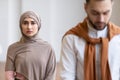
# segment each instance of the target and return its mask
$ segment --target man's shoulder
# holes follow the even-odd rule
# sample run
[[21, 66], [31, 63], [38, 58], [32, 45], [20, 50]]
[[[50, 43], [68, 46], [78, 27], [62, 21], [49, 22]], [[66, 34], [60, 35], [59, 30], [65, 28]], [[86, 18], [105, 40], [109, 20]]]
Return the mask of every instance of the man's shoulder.
[[113, 43], [119, 43], [120, 45], [120, 34], [115, 35], [113, 38], [112, 38], [110, 42]]
[[70, 34], [68, 34], [64, 36], [63, 39], [72, 39], [81, 38], [77, 36], [78, 35]]
[[117, 25], [111, 22], [109, 24], [110, 27], [111, 25], [112, 29], [116, 30], [120, 30], [120, 26]]

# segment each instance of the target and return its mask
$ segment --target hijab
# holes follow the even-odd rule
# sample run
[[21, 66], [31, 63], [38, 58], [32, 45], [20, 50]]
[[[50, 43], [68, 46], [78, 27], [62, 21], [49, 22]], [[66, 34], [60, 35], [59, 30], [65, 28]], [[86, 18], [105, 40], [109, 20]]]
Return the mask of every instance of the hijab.
[[[21, 38], [20, 42], [33, 41], [37, 40], [38, 38], [38, 33], [41, 27], [41, 20], [38, 14], [32, 11], [26, 11], [26, 12], [22, 14], [19, 21], [20, 29], [22, 34], [22, 38]], [[38, 30], [37, 34], [33, 35], [35, 36], [29, 37], [24, 34], [23, 35], [22, 29], [22, 25], [25, 18], [31, 18], [36, 22], [38, 26]]]

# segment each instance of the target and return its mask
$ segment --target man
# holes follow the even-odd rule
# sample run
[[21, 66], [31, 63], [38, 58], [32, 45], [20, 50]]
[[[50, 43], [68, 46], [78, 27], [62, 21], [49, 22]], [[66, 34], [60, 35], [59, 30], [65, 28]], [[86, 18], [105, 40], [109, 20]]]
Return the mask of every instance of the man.
[[112, 11], [113, 4], [113, 0], [86, 0], [84, 7], [87, 14], [87, 18], [76, 26], [68, 31], [67, 31], [62, 40], [61, 60], [61, 67], [60, 76], [61, 80], [120, 80], [120, 28], [112, 23], [111, 24], [110, 19]]

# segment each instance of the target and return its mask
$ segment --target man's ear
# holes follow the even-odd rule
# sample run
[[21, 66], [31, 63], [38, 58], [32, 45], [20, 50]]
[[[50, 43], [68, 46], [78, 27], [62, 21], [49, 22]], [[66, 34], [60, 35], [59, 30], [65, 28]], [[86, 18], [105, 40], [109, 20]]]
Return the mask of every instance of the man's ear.
[[86, 3], [84, 3], [84, 9], [87, 13], [87, 8], [88, 4]]
[[112, 7], [114, 5], [114, 1], [112, 1]]

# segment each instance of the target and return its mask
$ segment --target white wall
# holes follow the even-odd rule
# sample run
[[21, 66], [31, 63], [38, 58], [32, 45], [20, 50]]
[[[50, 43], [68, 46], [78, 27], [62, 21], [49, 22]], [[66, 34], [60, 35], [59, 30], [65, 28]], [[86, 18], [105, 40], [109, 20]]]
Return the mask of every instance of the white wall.
[[[49, 42], [53, 47], [55, 51], [57, 60], [58, 62], [60, 57], [61, 41], [62, 37], [67, 30], [74, 26], [81, 21], [83, 21], [83, 20], [86, 15], [84, 11], [84, 0], [1, 0], [0, 3], [1, 7], [0, 8], [1, 12], [0, 15], [0, 37], [1, 37], [0, 41], [0, 45], [2, 48], [2, 54], [0, 54], [0, 61], [3, 60], [5, 60], [6, 53], [8, 45], [18, 40], [19, 40], [20, 36], [19, 25], [19, 18], [21, 14], [25, 11], [32, 10], [36, 12], [41, 16], [42, 22], [42, 27], [40, 31], [40, 37]], [[117, 24], [120, 25], [120, 10], [119, 12], [120, 8], [119, 4], [120, 2], [119, 0], [115, 0], [115, 5], [114, 5], [112, 18], [111, 20]]]
[[20, 6], [21, 8], [20, 3], [20, 1], [12, 0], [1, 0], [0, 3], [1, 7], [0, 8], [1, 13], [0, 11], [0, 38], [1, 36], [0, 43], [1, 49], [0, 53], [1, 51], [0, 57], [0, 61], [5, 61], [6, 59], [7, 47], [8, 49], [9, 44], [10, 44], [16, 41], [20, 37], [19, 33], [18, 20], [19, 17], [18, 17], [20, 14]]
[[112, 21], [116, 24], [120, 26], [120, 0], [114, 0], [113, 10], [111, 20]]
[[85, 16], [83, 8], [83, 0], [56, 0], [54, 4], [55, 4], [53, 7], [52, 20], [53, 18], [52, 23], [52, 29], [51, 27], [52, 31], [51, 29], [52, 37], [51, 35], [52, 41], [52, 43], [56, 51], [57, 57], [58, 62], [60, 57], [61, 41], [62, 37], [67, 30], [74, 26], [80, 21], [82, 21], [83, 17]]
[[17, 39], [18, 41], [20, 37], [20, 33], [19, 22], [19, 18], [21, 11], [21, 0], [8, 0], [8, 45], [10, 45], [12, 43], [17, 41]]
[[0, 60], [4, 60], [6, 55], [5, 56], [6, 50], [6, 49], [8, 42], [8, 1], [6, 0], [1, 0], [0, 3], [0, 44], [1, 48], [0, 51], [1, 49], [0, 53], [1, 51], [0, 56]]

